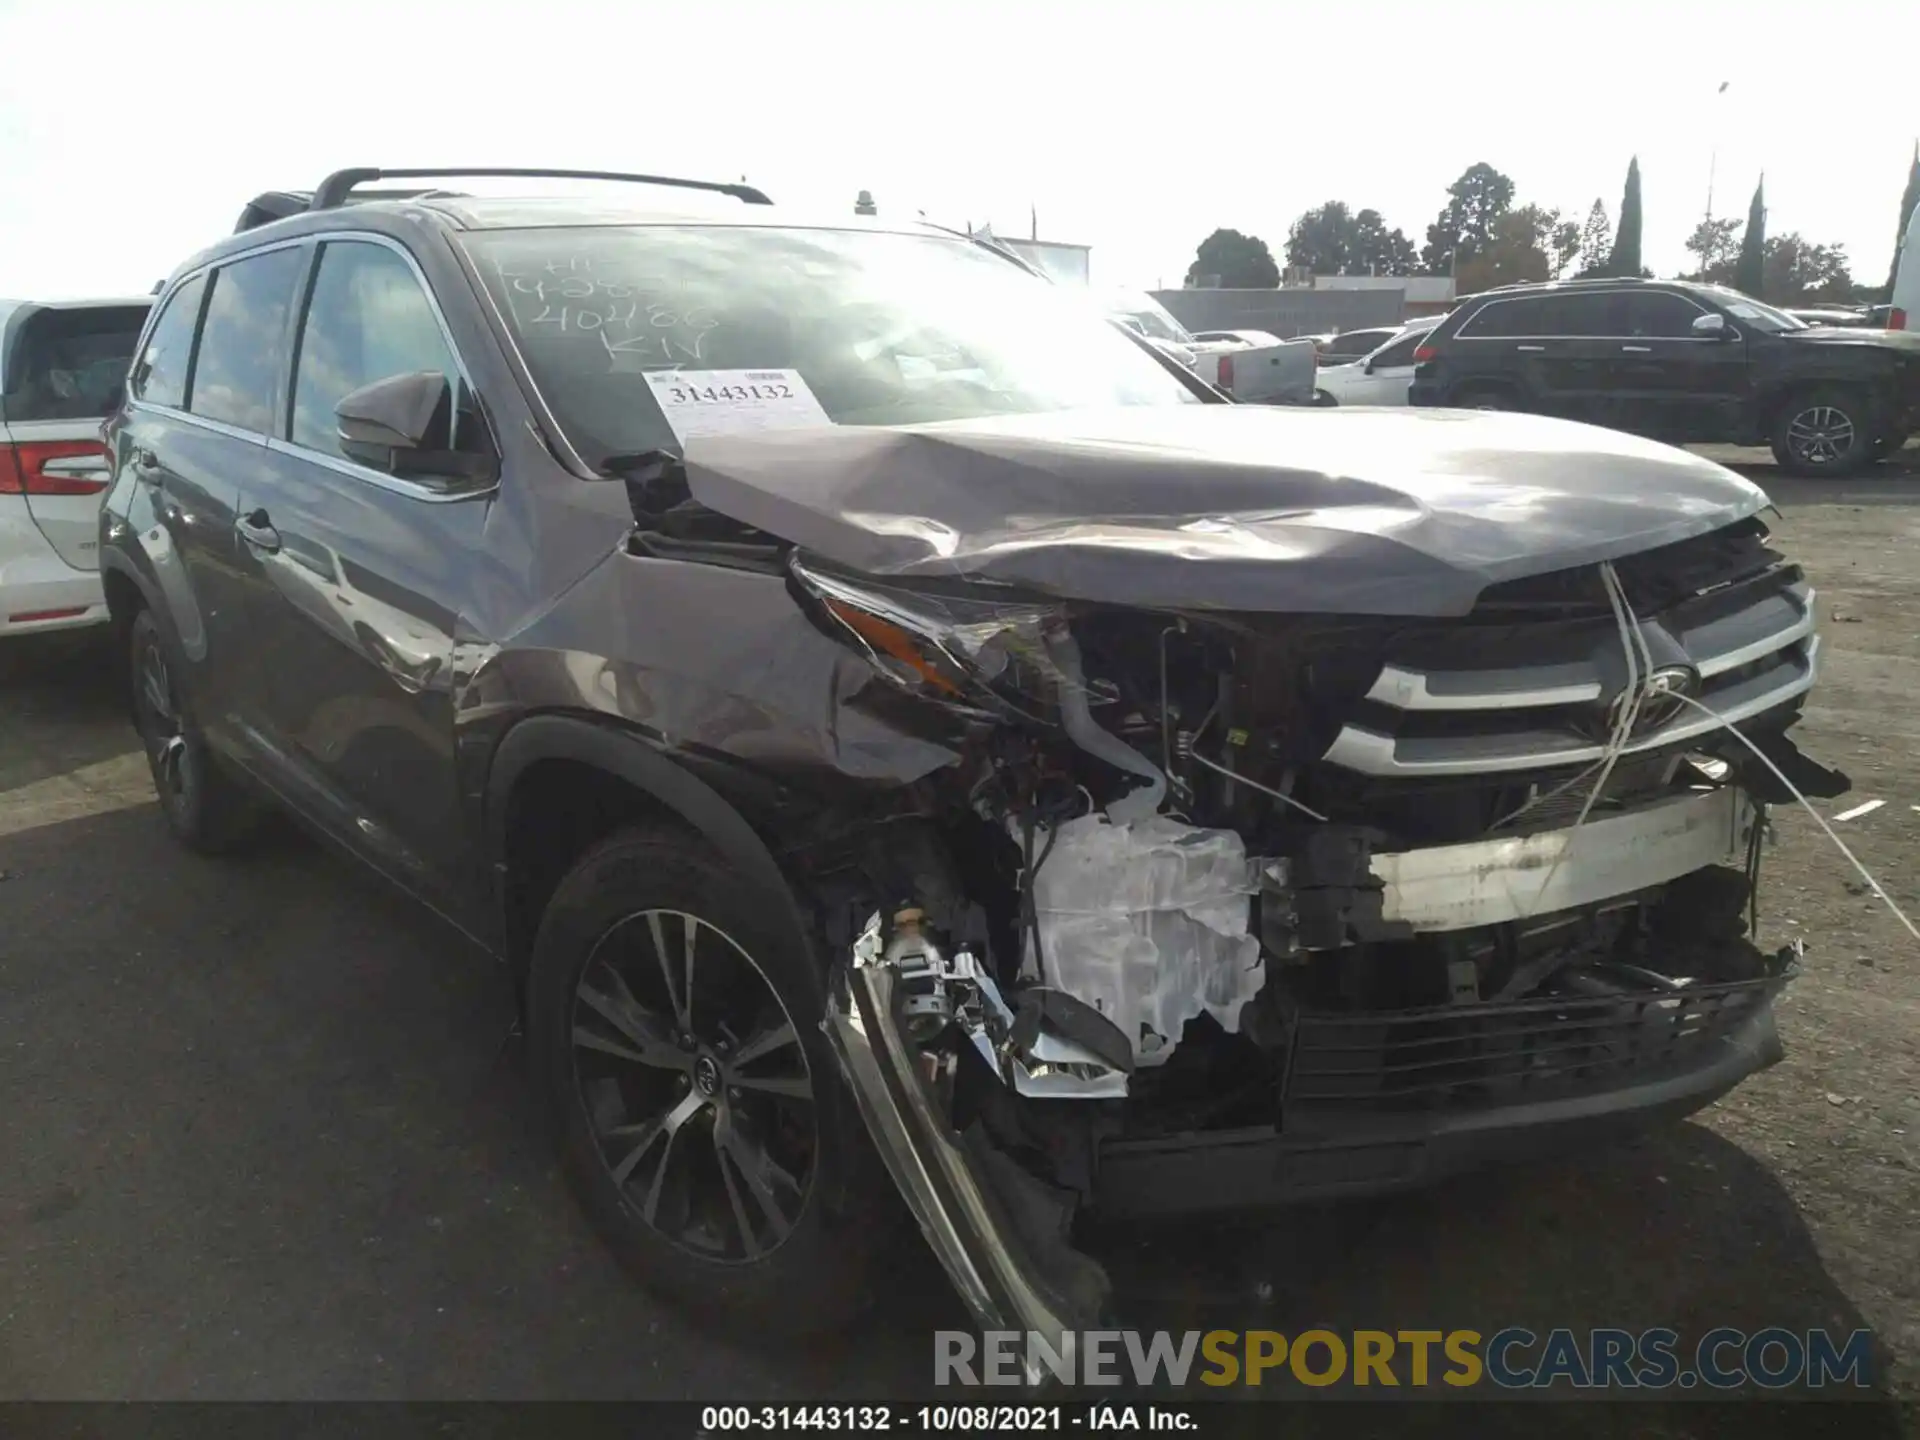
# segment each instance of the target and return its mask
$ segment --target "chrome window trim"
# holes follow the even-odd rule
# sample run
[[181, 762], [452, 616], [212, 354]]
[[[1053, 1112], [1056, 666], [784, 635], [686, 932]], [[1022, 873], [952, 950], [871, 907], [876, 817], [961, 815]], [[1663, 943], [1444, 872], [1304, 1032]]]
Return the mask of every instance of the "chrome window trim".
[[269, 452], [313, 464], [393, 493], [429, 503], [453, 503], [491, 497], [499, 491], [501, 482], [498, 478], [485, 485], [448, 491], [402, 477], [391, 475], [340, 457], [307, 448], [288, 441], [267, 437], [264, 442]]
[[[1547, 340], [1622, 342], [1648, 340], [1702, 344], [1726, 343], [1719, 338], [1700, 336], [1588, 335], [1549, 334], [1475, 335], [1470, 333], [1474, 323], [1496, 306], [1552, 297], [1534, 294], [1489, 300], [1480, 306], [1450, 339], [1457, 341], [1474, 341], [1493, 342]], [[1637, 291], [1629, 289], [1612, 291], [1577, 291], [1564, 293], [1630, 297], [1636, 294], [1657, 294], [1674, 298], [1694, 307], [1702, 315], [1718, 313], [1701, 306], [1689, 297], [1674, 291]], [[1741, 337], [1729, 321], [1729, 329], [1736, 339]]]
[[162, 417], [227, 437], [263, 446], [269, 443], [270, 438], [258, 432], [173, 407], [160, 405], [143, 400], [129, 399], [128, 406], [132, 410]]
[[[510, 317], [502, 311], [490, 285], [481, 271], [482, 258], [456, 240], [452, 244], [493, 319], [492, 328], [505, 345], [510, 358], [510, 369], [515, 371], [533, 414], [538, 437], [547, 444], [558, 448], [560, 461], [582, 476], [600, 476], [577, 448], [548, 401], [520, 345]], [[562, 226], [554, 229], [580, 228]]]
[[[130, 397], [128, 407], [188, 423], [217, 434], [261, 444], [270, 452], [312, 463], [395, 494], [432, 503], [448, 503], [483, 498], [499, 492], [499, 478], [484, 486], [448, 491], [396, 476], [276, 436], [266, 435], [176, 408]], [[326, 244], [337, 241], [372, 242], [398, 254], [421, 287], [463, 385], [472, 394], [478, 393], [435, 293], [414, 255], [399, 241], [373, 231], [341, 230], [281, 239], [203, 264], [178, 275], [154, 307], [156, 316], [177, 290], [196, 277], [244, 258], [311, 243], [316, 249], [314, 279]], [[297, 352], [288, 356], [287, 385], [289, 407], [288, 424], [297, 377]], [[297, 336], [303, 336], [311, 287], [302, 295]], [[195, 360], [200, 336], [195, 335]]]

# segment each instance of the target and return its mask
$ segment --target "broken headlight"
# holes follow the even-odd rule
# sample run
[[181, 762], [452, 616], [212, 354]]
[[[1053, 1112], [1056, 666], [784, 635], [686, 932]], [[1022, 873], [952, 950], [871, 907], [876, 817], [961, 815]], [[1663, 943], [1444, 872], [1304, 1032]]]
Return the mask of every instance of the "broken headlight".
[[909, 590], [863, 579], [856, 582], [815, 569], [794, 556], [789, 562], [789, 574], [806, 600], [834, 632], [863, 652], [883, 675], [910, 692], [949, 701], [996, 700], [1026, 713], [1043, 701], [1055, 669], [1045, 653], [1045, 628], [1066, 622], [1064, 609], [1043, 603]]

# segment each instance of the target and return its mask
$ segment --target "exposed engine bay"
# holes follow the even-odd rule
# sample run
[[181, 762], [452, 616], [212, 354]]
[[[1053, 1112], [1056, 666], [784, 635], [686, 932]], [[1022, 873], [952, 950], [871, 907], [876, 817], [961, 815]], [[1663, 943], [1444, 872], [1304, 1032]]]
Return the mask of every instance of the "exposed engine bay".
[[936, 715], [958, 761], [799, 834], [780, 859], [815, 903], [835, 975], [828, 1030], [896, 1180], [982, 1323], [1061, 1331], [1093, 1323], [1106, 1301], [1102, 1270], [1071, 1244], [1076, 1217], [1170, 1215], [1408, 1186], [1590, 1120], [1697, 1109], [1780, 1055], [1769, 1004], [1796, 969], [1797, 946], [1765, 951], [1754, 940], [1769, 805], [1845, 792], [1847, 779], [1800, 754], [1787, 736], [1817, 670], [1813, 592], [1753, 517], [1617, 560], [1492, 583], [1460, 618], [1120, 607], [980, 581], [855, 575], [743, 526], [720, 532], [696, 506], [643, 515], [642, 554], [724, 542], [730, 563], [778, 568], [814, 625], [864, 655], [884, 682], [862, 705]]

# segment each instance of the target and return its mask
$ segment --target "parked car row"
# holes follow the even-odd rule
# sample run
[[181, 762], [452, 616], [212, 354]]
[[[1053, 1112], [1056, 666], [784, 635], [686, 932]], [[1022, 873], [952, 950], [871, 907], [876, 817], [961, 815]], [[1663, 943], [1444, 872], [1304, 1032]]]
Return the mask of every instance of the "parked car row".
[[[264, 806], [282, 807], [471, 934], [511, 974], [568, 1181], [612, 1250], [648, 1285], [760, 1333], [842, 1326], [886, 1279], [889, 1234], [910, 1215], [982, 1326], [1063, 1336], [1109, 1319], [1110, 1287], [1087, 1219], [1163, 1219], [1399, 1189], [1504, 1155], [1534, 1154], [1700, 1107], [1781, 1055], [1770, 1006], [1799, 963], [1746, 937], [1764, 808], [1787, 794], [1723, 720], [1814, 795], [1847, 788], [1790, 739], [1816, 672], [1815, 596], [1761, 525], [1767, 496], [1722, 466], [1595, 428], [1527, 416], [1234, 404], [1140, 328], [1115, 326], [977, 239], [920, 225], [784, 214], [747, 186], [628, 175], [633, 199], [500, 199], [366, 187], [474, 173], [355, 170], [250, 205], [240, 229], [183, 263], [157, 297], [110, 420], [97, 555], [163, 817], [183, 844], [213, 853], [239, 846]], [[1388, 386], [1448, 321], [1338, 370]], [[672, 203], [692, 190], [742, 201], [737, 214]]]

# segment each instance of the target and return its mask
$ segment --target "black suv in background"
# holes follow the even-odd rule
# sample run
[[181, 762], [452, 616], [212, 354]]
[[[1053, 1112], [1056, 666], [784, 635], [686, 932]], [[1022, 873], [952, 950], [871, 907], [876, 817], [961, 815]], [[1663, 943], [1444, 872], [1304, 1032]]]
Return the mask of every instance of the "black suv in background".
[[1722, 287], [1667, 281], [1601, 280], [1507, 287], [1467, 298], [1415, 353], [1419, 362], [1409, 396], [1410, 405], [1520, 410], [1594, 423], [1674, 443], [1769, 444], [1784, 471], [1809, 476], [1849, 474], [1899, 448], [1920, 422], [1920, 336], [1852, 328], [1816, 328], [1740, 293]]
[[532, 1065], [571, 1184], [611, 1247], [654, 1287], [758, 1331], [839, 1325], [887, 1275], [889, 1223], [912, 1212], [984, 1328], [1065, 1332], [1104, 1316], [1107, 1280], [1075, 1218], [1162, 1218], [1415, 1185], [1476, 1162], [1694, 1110], [1781, 1056], [1770, 1004], [1797, 967], [1793, 949], [1762, 953], [1744, 931], [1763, 806], [1786, 796], [1723, 721], [1814, 794], [1845, 788], [1788, 737], [1817, 673], [1814, 593], [1765, 537], [1762, 491], [1707, 459], [1597, 429], [1525, 417], [1235, 405], [989, 243], [928, 226], [782, 214], [745, 187], [652, 179], [633, 199], [364, 195], [362, 183], [424, 174], [354, 170], [250, 206], [242, 229], [184, 264], [159, 297], [107, 435], [113, 475], [100, 522], [102, 572], [162, 813], [179, 841], [207, 852], [235, 848], [264, 797], [442, 913], [500, 959], [521, 997]]

